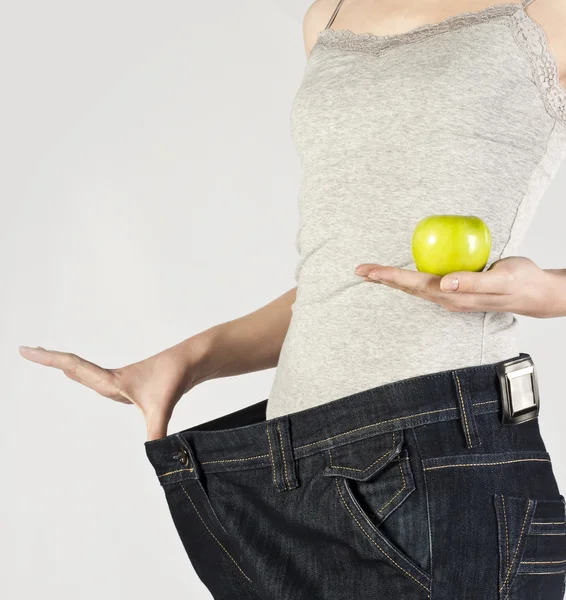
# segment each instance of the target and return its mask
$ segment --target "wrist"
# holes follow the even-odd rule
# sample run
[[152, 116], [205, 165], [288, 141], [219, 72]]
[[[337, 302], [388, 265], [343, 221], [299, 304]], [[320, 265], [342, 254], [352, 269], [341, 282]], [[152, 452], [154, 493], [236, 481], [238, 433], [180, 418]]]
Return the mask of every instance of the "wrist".
[[215, 369], [212, 359], [212, 354], [216, 329], [213, 327], [184, 340], [170, 349], [179, 355], [181, 363], [187, 375], [185, 387], [183, 394], [187, 392], [198, 384], [214, 377]]

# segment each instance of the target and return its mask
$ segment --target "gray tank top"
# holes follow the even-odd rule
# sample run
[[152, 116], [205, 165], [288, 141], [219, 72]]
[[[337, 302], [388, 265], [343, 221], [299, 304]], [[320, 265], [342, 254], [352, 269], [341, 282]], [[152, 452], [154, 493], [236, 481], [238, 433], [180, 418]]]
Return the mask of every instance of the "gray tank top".
[[451, 312], [440, 305], [381, 284], [366, 282], [353, 272], [359, 263], [376, 263], [416, 270], [411, 251], [411, 237], [417, 221], [429, 214], [477, 215], [487, 223], [492, 235], [492, 251], [486, 269], [497, 259], [519, 254], [518, 249], [541, 198], [566, 154], [566, 90], [559, 84], [557, 64], [548, 46], [544, 30], [525, 10], [530, 0], [452, 16], [442, 22], [387, 36], [330, 28], [339, 6], [325, 29], [320, 32], [305, 66], [303, 78], [291, 107], [291, 132], [303, 171], [299, 195], [299, 228], [296, 239], [299, 260], [296, 269], [297, 295], [267, 404], [267, 419], [304, 409], [403, 378], [493, 362], [517, 355], [515, 314], [507, 312]]

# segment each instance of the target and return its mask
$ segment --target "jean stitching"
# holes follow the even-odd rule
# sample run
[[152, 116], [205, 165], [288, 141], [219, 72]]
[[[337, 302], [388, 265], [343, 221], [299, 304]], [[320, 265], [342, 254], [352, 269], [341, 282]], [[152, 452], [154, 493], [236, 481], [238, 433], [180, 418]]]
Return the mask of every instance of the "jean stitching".
[[206, 461], [201, 461], [200, 464], [225, 463], [223, 462], [240, 462], [249, 460], [253, 460], [259, 458], [263, 458], [268, 457], [271, 455], [269, 454], [262, 454], [260, 455], [255, 455], [257, 456], [239, 458], [231, 459], [225, 459]]
[[340, 496], [344, 505], [363, 533], [391, 562], [427, 591], [430, 599], [430, 591], [428, 587], [423, 584], [411, 574], [402, 567], [379, 545], [367, 532], [352, 512], [345, 499], [338, 483], [338, 479], [335, 479], [335, 483], [338, 490]]
[[202, 497], [203, 497], [203, 501], [205, 501], [209, 508], [211, 513], [213, 514], [215, 519], [222, 528], [227, 535], [228, 533], [224, 527], [224, 526], [218, 517], [213, 507], [208, 494], [204, 489], [203, 485], [202, 487], [202, 482], [199, 481], [199, 484], [203, 492]]
[[[555, 571], [545, 572], [541, 571], [535, 572], [518, 572], [517, 574], [518, 576], [525, 575], [546, 575], [561, 574], [566, 573], [566, 570], [561, 570], [559, 571]], [[564, 596], [564, 587], [562, 591], [562, 596]]]
[[412, 428], [411, 430], [415, 444], [418, 450], [419, 457], [421, 458], [421, 465], [423, 468], [423, 478], [427, 510], [427, 519], [429, 538], [430, 569], [431, 577], [431, 587], [429, 599], [432, 598], [433, 588], [432, 590], [434, 572], [433, 567], [433, 546], [432, 539], [433, 541], [430, 513], [430, 506], [426, 476], [424, 469], [422, 454], [415, 430]]
[[195, 505], [192, 499], [182, 484], [179, 485], [183, 490], [185, 494], [188, 498], [201, 521], [209, 533], [224, 551], [229, 557], [236, 566], [243, 576], [251, 583], [252, 581], [244, 572], [236, 561], [229, 552], [224, 546], [218, 539], [210, 529], [204, 520], [202, 516]]
[[502, 461], [481, 463], [469, 463], [455, 464], [443, 465], [428, 467], [424, 467], [424, 470], [430, 470], [444, 468], [457, 468], [464, 467], [483, 466], [487, 466], [505, 464], [521, 462], [534, 462], [538, 461], [547, 462], [551, 461], [548, 459], [539, 459], [531, 458], [529, 459], [519, 459], [506, 461]]
[[185, 468], [172, 471], [159, 475], [158, 476], [158, 477], [162, 477], [177, 473], [185, 471], [189, 471], [190, 472], [194, 471], [194, 468], [192, 467], [190, 468]]
[[[376, 512], [381, 513], [382, 509], [383, 510], [392, 502], [393, 502], [396, 497], [407, 487], [406, 480], [404, 475], [403, 468], [401, 464], [401, 459], [399, 455], [397, 458], [400, 471], [402, 476], [403, 482], [403, 487], [399, 489], [397, 493], [386, 503]], [[407, 459], [409, 458], [405, 459], [403, 460], [409, 460]]]
[[282, 438], [281, 435], [280, 424], [279, 421], [277, 424], [277, 428], [279, 440], [281, 448], [283, 462], [285, 478], [287, 485], [288, 490], [290, 487], [290, 483], [288, 478], [287, 467], [286, 459], [284, 451]]
[[269, 430], [269, 428], [267, 425], [266, 429], [268, 440], [269, 445], [272, 470], [273, 481], [276, 488], [279, 489], [276, 479], [275, 472], [275, 464], [271, 442]]
[[561, 564], [566, 563], [566, 560], [561, 560], [557, 561], [521, 561], [521, 564]]
[[[451, 408], [429, 411], [382, 421], [377, 422], [331, 436], [322, 440], [296, 447], [295, 449], [300, 449], [328, 441], [337, 437], [344, 435], [370, 427], [386, 423], [398, 421], [409, 418], [430, 414], [457, 410], [457, 408], [451, 407]], [[209, 464], [229, 462], [239, 462], [261, 458], [265, 458], [270, 456], [270, 454], [262, 454], [257, 456], [228, 459], [224, 459], [207, 461], [201, 461], [200, 464]], [[474, 406], [495, 403], [499, 402], [499, 400], [492, 401], [473, 403]]]
[[468, 424], [467, 414], [462, 394], [460, 381], [458, 376], [459, 375], [455, 374], [458, 386], [458, 396], [464, 418], [466, 434], [467, 439], [468, 443], [468, 447], [473, 447], [473, 446], [469, 429]]
[[332, 468], [341, 469], [352, 470], [362, 472], [366, 471], [372, 467], [378, 462], [388, 455], [389, 455], [394, 451], [395, 443], [395, 432], [391, 432], [393, 433], [393, 438], [392, 449], [388, 451], [364, 469], [335, 465], [332, 461], [332, 456], [329, 448], [330, 460], [330, 465]]
[[334, 435], [324, 439], [297, 447], [297, 449], [301, 449], [328, 441], [335, 438], [374, 426], [383, 424], [402, 420], [414, 417], [419, 416], [436, 413], [457, 410], [457, 408], [448, 408], [446, 409], [440, 409], [432, 411], [428, 411], [420, 413], [413, 414], [377, 422], [366, 425]]
[[505, 501], [503, 495], [502, 498], [502, 504], [505, 528], [506, 536], [506, 557], [504, 567], [504, 573], [508, 567], [509, 563], [509, 537], [507, 520], [506, 511]]
[[[500, 593], [507, 584], [508, 579], [510, 574], [523, 538], [525, 527], [532, 503], [532, 502], [529, 498], [526, 511], [521, 530], [515, 551], [511, 563], [509, 564], [505, 579], [502, 585], [499, 589]], [[504, 599], [508, 598], [510, 590], [508, 585], [507, 592]]]

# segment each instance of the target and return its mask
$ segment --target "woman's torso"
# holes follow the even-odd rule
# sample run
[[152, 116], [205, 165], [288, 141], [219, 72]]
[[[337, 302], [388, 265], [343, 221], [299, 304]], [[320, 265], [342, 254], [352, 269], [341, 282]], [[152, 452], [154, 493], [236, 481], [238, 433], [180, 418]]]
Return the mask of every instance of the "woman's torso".
[[417, 221], [429, 214], [477, 215], [488, 224], [493, 238], [488, 264], [516, 253], [542, 196], [566, 154], [566, 90], [559, 85], [555, 61], [550, 53], [544, 32], [519, 4], [502, 4], [472, 13], [466, 13], [400, 34], [381, 36], [336, 29], [322, 30], [310, 55], [291, 110], [292, 135], [304, 170], [299, 196], [300, 222], [296, 240], [299, 259], [296, 270], [297, 294], [268, 401], [267, 418], [315, 406], [358, 391], [416, 375], [498, 361], [518, 354], [515, 336], [516, 319], [512, 313], [451, 312], [437, 304], [386, 286], [364, 281], [353, 272], [358, 263], [376, 263], [416, 270], [411, 253], [411, 236]]

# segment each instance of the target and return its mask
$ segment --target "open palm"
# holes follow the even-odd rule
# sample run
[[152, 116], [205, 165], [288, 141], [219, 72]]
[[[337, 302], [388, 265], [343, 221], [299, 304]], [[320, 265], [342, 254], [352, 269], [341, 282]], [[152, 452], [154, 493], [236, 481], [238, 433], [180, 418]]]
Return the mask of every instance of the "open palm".
[[175, 406], [184, 393], [193, 387], [190, 369], [187, 368], [187, 362], [174, 347], [143, 360], [120, 368], [103, 368], [72, 353], [46, 349], [41, 347], [33, 348], [20, 346], [20, 353], [24, 358], [43, 365], [60, 369], [69, 378], [90, 388], [103, 396], [122, 403], [135, 405], [141, 410], [146, 422], [148, 441], [166, 436], [168, 424]]

